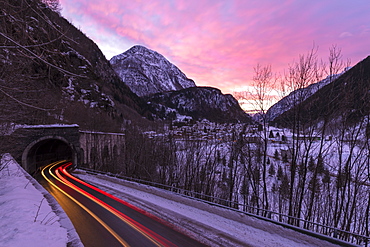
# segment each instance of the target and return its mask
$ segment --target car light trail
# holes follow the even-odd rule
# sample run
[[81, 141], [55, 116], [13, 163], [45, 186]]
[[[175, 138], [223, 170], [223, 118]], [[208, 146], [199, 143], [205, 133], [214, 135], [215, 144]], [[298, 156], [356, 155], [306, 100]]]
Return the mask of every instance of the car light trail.
[[59, 161], [51, 164], [42, 169], [42, 175], [50, 184], [76, 203], [87, 212], [103, 226], [109, 232], [113, 235], [122, 246], [129, 246], [129, 244], [124, 240], [99, 217], [81, 203], [64, 191], [55, 183], [49, 179], [45, 173], [48, 172], [53, 178], [91, 200], [105, 209], [141, 234], [146, 238], [153, 243], [154, 246], [175, 247], [176, 245], [160, 235], [149, 229], [143, 225], [129, 217], [110, 205], [109, 205], [91, 194], [80, 188], [69, 180], [70, 179], [110, 198], [148, 216], [152, 216], [143, 210], [141, 210], [126, 202], [89, 184], [86, 183], [70, 174], [67, 170], [72, 164], [72, 163], [64, 161]]
[[167, 222], [162, 221], [161, 219], [148, 212], [137, 207], [131, 204], [112, 195], [92, 185], [85, 182], [86, 181], [81, 180], [74, 176], [70, 174], [67, 170], [72, 164], [71, 162], [65, 164], [59, 168], [57, 169], [61, 170], [64, 175], [79, 183], [84, 185], [114, 200], [141, 213], [153, 219], [154, 220], [161, 222], [163, 224], [165, 224], [170, 227], [174, 227]]
[[[58, 178], [75, 190], [94, 201], [118, 217], [123, 221], [142, 234], [149, 239], [158, 246], [170, 247], [174, 247], [174, 245], [159, 235], [137, 222], [125, 215], [111, 206], [92, 195], [84, 191], [73, 184], [64, 178], [61, 174], [66, 175], [71, 178], [78, 182], [83, 184], [93, 189], [98, 192], [108, 196], [111, 198], [116, 200], [117, 198], [103, 191], [76, 178], [67, 172], [66, 169], [73, 163], [67, 163], [55, 169], [56, 174]], [[128, 204], [121, 200], [117, 200], [126, 205]]]
[[[123, 245], [121, 246], [129, 247], [129, 245], [114, 231], [102, 220], [97, 216], [90, 210], [82, 204], [67, 193], [60, 188], [48, 178], [45, 174], [45, 170], [49, 168], [49, 174], [56, 178], [58, 180], [59, 180], [50, 170], [50, 168], [65, 162], [67, 161], [60, 161], [51, 164], [43, 168], [41, 172], [43, 177], [54, 187], [62, 193], [73, 201], [83, 209], [89, 214], [97, 221], [109, 232]], [[61, 181], [60, 181], [60, 182], [64, 183]]]

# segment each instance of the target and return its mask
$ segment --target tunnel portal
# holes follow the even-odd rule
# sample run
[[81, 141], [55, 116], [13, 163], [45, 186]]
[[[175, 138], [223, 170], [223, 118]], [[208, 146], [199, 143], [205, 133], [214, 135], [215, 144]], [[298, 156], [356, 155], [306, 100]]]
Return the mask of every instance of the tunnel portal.
[[39, 168], [56, 161], [63, 160], [76, 161], [76, 154], [73, 148], [69, 145], [67, 141], [63, 140], [63, 138], [59, 137], [54, 137], [50, 138], [46, 137], [41, 140], [38, 140], [30, 144], [25, 150], [23, 154], [22, 161], [23, 165], [30, 174], [32, 174], [39, 170]]
[[79, 166], [80, 148], [80, 137], [79, 126], [75, 124], [65, 125], [67, 124], [51, 124], [49, 125], [28, 125], [18, 126], [11, 132], [0, 137], [4, 145], [0, 145], [0, 153], [10, 153], [19, 164], [21, 164], [25, 171], [31, 174], [35, 173], [40, 167], [58, 160], [71, 160], [75, 168]]

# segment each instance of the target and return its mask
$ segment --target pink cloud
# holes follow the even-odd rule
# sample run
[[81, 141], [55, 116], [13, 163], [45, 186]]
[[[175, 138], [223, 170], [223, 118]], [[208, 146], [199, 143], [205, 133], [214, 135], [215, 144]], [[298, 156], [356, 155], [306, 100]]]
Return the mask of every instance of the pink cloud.
[[[102, 47], [103, 52], [110, 52], [107, 56], [112, 56], [115, 50], [119, 54], [130, 47], [127, 45], [141, 44], [162, 54], [174, 63], [199, 85], [216, 86], [226, 93], [248, 84], [253, 76], [253, 67], [257, 64], [271, 64], [274, 71], [283, 71], [298, 55], [307, 53], [314, 43], [319, 46], [318, 57], [326, 59], [329, 47], [334, 44], [341, 48], [344, 58], [350, 58], [354, 63], [369, 55], [370, 17], [366, 11], [370, 6], [365, 0], [355, 6], [348, 1], [329, 0], [325, 2], [313, 1], [283, 0], [278, 3], [274, 0], [249, 1], [239, 0], [160, 0], [144, 1], [140, 0], [122, 1], [88, 0], [61, 0], [64, 15], [70, 19]], [[119, 42], [108, 42], [114, 40]]]

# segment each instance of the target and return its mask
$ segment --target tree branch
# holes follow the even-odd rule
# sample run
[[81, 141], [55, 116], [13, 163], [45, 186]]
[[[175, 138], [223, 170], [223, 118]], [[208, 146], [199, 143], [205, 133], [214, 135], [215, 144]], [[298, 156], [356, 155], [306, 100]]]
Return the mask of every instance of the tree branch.
[[1, 32], [0, 31], [0, 35], [7, 39], [8, 40], [12, 42], [21, 48], [22, 48], [32, 54], [32, 55], [48, 65], [54, 68], [55, 68], [60, 71], [71, 76], [83, 78], [86, 78], [86, 76], [77, 75], [77, 74], [70, 72], [52, 64], [48, 62], [30, 50], [24, 46], [23, 46], [14, 40], [7, 36]]
[[54, 109], [48, 109], [42, 108], [28, 104], [21, 101], [15, 98], [4, 91], [0, 88], [0, 92], [4, 93], [4, 94], [18, 103], [25, 106], [40, 110], [45, 111], [50, 111]]

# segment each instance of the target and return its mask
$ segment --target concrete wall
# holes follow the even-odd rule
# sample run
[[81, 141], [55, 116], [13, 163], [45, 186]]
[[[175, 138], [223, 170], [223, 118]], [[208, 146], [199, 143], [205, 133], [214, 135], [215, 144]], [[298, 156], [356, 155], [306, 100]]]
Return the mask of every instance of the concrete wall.
[[114, 171], [123, 164], [124, 159], [125, 141], [125, 135], [121, 133], [112, 133], [94, 132], [80, 131], [80, 135], [81, 161], [81, 165], [85, 167], [93, 169], [106, 170], [109, 168]]

